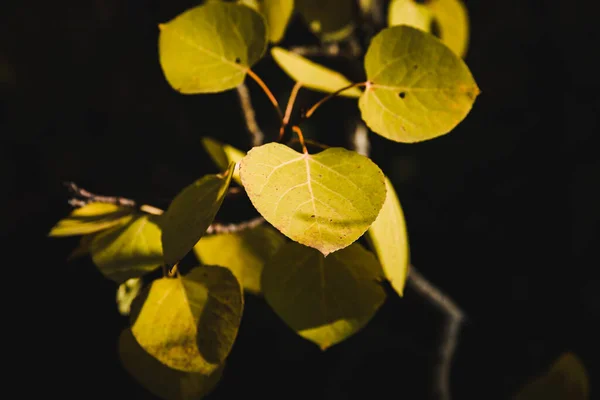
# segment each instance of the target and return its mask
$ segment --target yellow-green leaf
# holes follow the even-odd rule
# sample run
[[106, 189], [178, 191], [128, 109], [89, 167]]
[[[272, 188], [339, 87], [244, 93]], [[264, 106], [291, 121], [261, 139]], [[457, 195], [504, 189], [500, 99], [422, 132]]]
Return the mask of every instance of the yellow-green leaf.
[[68, 217], [59, 221], [51, 230], [49, 235], [54, 237], [67, 236], [84, 235], [100, 231], [122, 223], [129, 219], [134, 210], [131, 208], [102, 203], [90, 203], [82, 207], [73, 210]]
[[348, 246], [362, 236], [377, 217], [385, 199], [386, 193], [383, 172], [371, 160], [355, 152], [340, 148], [331, 148], [315, 155], [301, 154], [286, 146], [275, 142], [251, 149], [242, 160], [240, 166], [240, 173], [244, 187], [254, 206], [266, 220], [291, 239], [321, 251], [325, 256], [335, 251]]
[[118, 308], [120, 314], [126, 316], [130, 314], [131, 303], [138, 295], [142, 289], [143, 283], [141, 278], [131, 278], [120, 284], [117, 290], [116, 301]]
[[409, 248], [405, 221], [403, 212], [398, 198], [392, 184], [387, 177], [385, 179], [387, 191], [386, 199], [377, 219], [371, 226], [368, 231], [368, 238], [382, 266], [385, 276], [390, 282], [392, 286], [399, 295], [403, 297], [403, 292], [409, 268]]
[[575, 354], [568, 352], [563, 354], [557, 359], [546, 373], [527, 384], [515, 395], [514, 400], [589, 400], [589, 382], [586, 370], [583, 364]]
[[82, 236], [77, 247], [71, 252], [67, 258], [67, 262], [84, 256], [89, 254], [91, 244], [95, 234], [88, 234]]
[[239, 2], [253, 8], [262, 14], [266, 20], [268, 28], [268, 37], [271, 42], [276, 43], [282, 39], [294, 9], [294, 0], [240, 0]]
[[266, 49], [267, 41], [267, 30], [265, 21], [262, 15], [249, 7], [239, 4], [219, 2], [209, 2], [184, 12], [167, 23], [160, 24], [159, 47], [159, 57], [161, 66], [168, 82], [175, 89], [184, 94], [207, 93], [219, 92], [234, 88], [243, 82], [248, 69], [262, 57]]
[[131, 310], [132, 332], [140, 346], [157, 360], [171, 368], [181, 371], [208, 374], [214, 371], [225, 359], [229, 353], [237, 335], [243, 308], [243, 298], [241, 286], [229, 269], [216, 266], [203, 266], [195, 268], [183, 277], [156, 279], [150, 287], [134, 300]]
[[207, 175], [183, 189], [173, 200], [161, 220], [163, 253], [166, 263], [172, 265], [180, 261], [194, 246], [204, 234], [214, 219], [226, 195], [233, 173], [234, 165], [232, 162], [223, 174]]
[[385, 300], [386, 295], [379, 281], [384, 276], [381, 267], [374, 255], [357, 243], [325, 257], [317, 251], [293, 242], [287, 242], [267, 263], [263, 271], [262, 284], [265, 299], [277, 314], [298, 334], [325, 349], [344, 340], [365, 326]]
[[339, 41], [344, 39], [350, 35], [353, 31], [355, 26], [354, 19], [354, 0], [296, 0], [296, 9], [307, 23], [311, 31], [318, 36], [324, 41]]
[[458, 55], [462, 57], [466, 54], [469, 38], [469, 22], [467, 10], [461, 0], [431, 0], [421, 4], [414, 0], [394, 0], [389, 4], [388, 15], [388, 24], [392, 26], [405, 24], [425, 31], [431, 33], [434, 22], [439, 30], [440, 40]]
[[[307, 88], [319, 91], [330, 93], [352, 84], [348, 79], [338, 72], [331, 70], [297, 54], [291, 52], [279, 47], [273, 47], [270, 52], [277, 63], [291, 78], [300, 83]], [[354, 97], [360, 97], [362, 91], [355, 87], [339, 93], [341, 96]]]
[[184, 372], [169, 368], [152, 357], [137, 343], [130, 329], [126, 329], [120, 334], [118, 349], [120, 360], [124, 367], [135, 380], [150, 392], [159, 397], [166, 400], [198, 400], [210, 393], [220, 380], [224, 368], [224, 364], [209, 374]]
[[268, 226], [263, 225], [237, 232], [204, 236], [194, 247], [195, 254], [203, 264], [224, 266], [230, 269], [240, 282], [246, 291], [256, 294], [261, 293], [260, 281], [262, 272], [265, 262], [269, 260], [279, 247], [285, 243], [285, 239], [280, 233]]
[[161, 239], [161, 232], [156, 222], [157, 216], [140, 215], [124, 225], [99, 233], [93, 238], [90, 248], [92, 259], [102, 274], [120, 284], [130, 278], [138, 277], [160, 266], [163, 262]]
[[403, 25], [385, 28], [373, 38], [365, 57], [365, 65], [368, 82], [364, 93], [358, 101], [362, 117], [371, 130], [393, 141], [410, 143], [428, 140], [442, 135], [450, 131], [466, 117], [479, 93], [479, 89], [464, 61], [456, 55], [435, 37], [418, 29]]
[[202, 140], [203, 146], [220, 169], [226, 169], [232, 162], [236, 164], [232, 179], [241, 184], [241, 181], [239, 175], [239, 163], [245, 155], [244, 152], [228, 144], [224, 144], [214, 139], [205, 136]]

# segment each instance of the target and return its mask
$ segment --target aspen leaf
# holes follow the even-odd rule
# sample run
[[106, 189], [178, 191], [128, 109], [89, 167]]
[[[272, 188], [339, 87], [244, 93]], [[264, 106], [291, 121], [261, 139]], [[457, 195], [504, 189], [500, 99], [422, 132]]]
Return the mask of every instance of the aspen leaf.
[[263, 56], [267, 43], [267, 30], [264, 17], [252, 8], [239, 4], [219, 2], [209, 2], [188, 10], [166, 23], [160, 24], [159, 47], [159, 58], [166, 80], [176, 90], [184, 94], [209, 93], [219, 92], [234, 88], [243, 82], [249, 68]]
[[[318, 64], [306, 58], [279, 47], [273, 47], [270, 52], [277, 63], [291, 78], [300, 83], [307, 88], [319, 91], [330, 93], [352, 84], [350, 81], [341, 74]], [[340, 93], [341, 96], [354, 97], [360, 97], [362, 91], [354, 87]]]
[[359, 100], [359, 106], [362, 117], [371, 130], [393, 141], [411, 143], [431, 139], [447, 133], [462, 121], [469, 112], [480, 91], [464, 61], [433, 36], [420, 30], [404, 25], [384, 29], [373, 38], [365, 57], [365, 65], [368, 82], [365, 91]]
[[379, 282], [382, 278], [381, 266], [373, 254], [357, 243], [351, 245], [326, 257], [317, 251], [293, 242], [287, 242], [265, 265], [262, 277], [262, 285], [265, 298], [268, 303], [284, 322], [300, 335], [325, 349], [344, 340], [364, 327], [384, 301], [386, 296], [383, 288]]
[[536, 378], [527, 384], [515, 395], [514, 400], [589, 400], [589, 382], [586, 370], [583, 364], [575, 354], [568, 352], [563, 354], [556, 360], [545, 374]]
[[307, 23], [310, 30], [324, 41], [339, 41], [344, 39], [350, 35], [353, 31], [355, 26], [354, 19], [354, 0], [296, 0], [296, 9]]
[[260, 282], [263, 266], [278, 249], [282, 245], [286, 242], [285, 237], [271, 227], [263, 225], [237, 232], [205, 236], [194, 246], [194, 251], [199, 260], [204, 264], [217, 265], [229, 268], [240, 282], [245, 290], [256, 295], [261, 292]]
[[82, 236], [77, 247], [71, 252], [67, 258], [67, 261], [71, 261], [89, 254], [91, 244], [95, 235], [96, 234], [87, 234]]
[[276, 43], [282, 39], [294, 9], [294, 0], [240, 0], [240, 3], [251, 7], [262, 14], [265, 18], [267, 23], [269, 41]]
[[275, 142], [251, 149], [242, 160], [240, 166], [240, 174], [245, 189], [254, 206], [266, 220], [291, 239], [318, 250], [326, 256], [335, 251], [348, 246], [362, 236], [377, 217], [385, 199], [386, 191], [383, 172], [371, 160], [355, 152], [340, 148], [331, 148], [315, 155], [301, 154], [286, 146]]
[[405, 24], [422, 30], [431, 33], [434, 22], [439, 30], [439, 34], [441, 41], [458, 55], [464, 57], [467, 49], [469, 38], [469, 22], [467, 10], [461, 0], [431, 0], [421, 4], [414, 0], [394, 0], [389, 4], [388, 15], [388, 25], [392, 26]]
[[100, 233], [94, 237], [90, 246], [90, 252], [93, 261], [103, 275], [119, 284], [128, 279], [138, 277], [164, 264], [161, 241], [161, 232], [156, 223], [157, 216], [141, 215], [134, 218], [126, 224]]
[[133, 212], [133, 209], [110, 204], [100, 203], [90, 203], [82, 207], [73, 210], [68, 217], [59, 221], [50, 231], [49, 236], [57, 237], [83, 235], [98, 232], [122, 223], [128, 220]]
[[118, 346], [119, 357], [123, 366], [135, 380], [153, 394], [165, 400], [198, 400], [211, 392], [219, 381], [222, 375], [224, 364], [219, 367], [209, 374], [186, 372], [179, 371], [168, 367], [152, 357], [137, 343], [130, 329], [126, 329], [120, 334]]
[[214, 219], [224, 199], [230, 184], [234, 167], [232, 162], [223, 174], [207, 175], [183, 189], [173, 200], [167, 210], [162, 216], [161, 223], [164, 258], [167, 264], [172, 265], [180, 261], [194, 246], [204, 234]]
[[163, 278], [153, 281], [150, 287], [133, 301], [131, 311], [132, 332], [138, 343], [143, 349], [166, 366], [180, 371], [207, 374], [212, 373], [225, 359], [229, 353], [236, 337], [241, 319], [243, 304], [242, 290], [235, 276], [226, 268], [214, 266], [203, 266], [192, 269], [188, 274], [174, 278]]
[[403, 212], [399, 201], [395, 191], [387, 176], [385, 179], [387, 191], [386, 199], [382, 208], [377, 218], [368, 231], [368, 238], [382, 266], [385, 276], [390, 282], [395, 291], [402, 297], [409, 268], [409, 248], [405, 221]]
[[239, 175], [239, 161], [245, 156], [244, 152], [228, 144], [222, 143], [212, 138], [204, 137], [202, 139], [202, 143], [205, 149], [219, 168], [223, 170], [227, 168], [232, 161], [236, 165], [232, 179], [241, 184], [241, 181]]

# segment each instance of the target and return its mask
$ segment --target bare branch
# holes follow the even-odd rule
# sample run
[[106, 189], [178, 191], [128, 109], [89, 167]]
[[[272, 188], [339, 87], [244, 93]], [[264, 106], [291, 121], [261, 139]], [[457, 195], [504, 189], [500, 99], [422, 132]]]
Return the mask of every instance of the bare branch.
[[89, 203], [94, 202], [113, 204], [115, 205], [127, 207], [135, 207], [137, 203], [133, 200], [117, 196], [107, 196], [95, 194], [90, 192], [85, 189], [81, 188], [73, 182], [64, 182], [65, 185], [73, 195], [80, 198], [71, 198], [68, 203], [74, 207], [81, 207]]
[[444, 328], [442, 332], [442, 338], [439, 349], [439, 359], [434, 372], [434, 378], [436, 394], [440, 400], [451, 400], [450, 381], [450, 373], [453, 356], [458, 342], [458, 338], [461, 324], [465, 317], [463, 311], [445, 294], [431, 283], [411, 265], [408, 279], [408, 283], [413, 289], [441, 311], [445, 315], [446, 319]]
[[264, 223], [265, 221], [263, 217], [258, 217], [245, 221], [233, 224], [226, 224], [214, 223], [207, 229], [206, 234], [213, 234], [234, 233], [239, 232], [256, 227]]
[[249, 90], [246, 84], [242, 83], [236, 88], [240, 104], [247, 128], [252, 138], [252, 146], [260, 146], [264, 140], [264, 134], [257, 124], [254, 107], [253, 107]]

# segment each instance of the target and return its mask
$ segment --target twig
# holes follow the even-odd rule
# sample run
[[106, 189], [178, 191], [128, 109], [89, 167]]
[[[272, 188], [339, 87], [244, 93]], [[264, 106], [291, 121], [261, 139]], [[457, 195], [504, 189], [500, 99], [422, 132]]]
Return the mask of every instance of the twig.
[[452, 360], [457, 344], [461, 324], [465, 317], [463, 312], [450, 298], [437, 288], [422, 275], [411, 265], [407, 283], [419, 294], [430, 301], [435, 306], [444, 313], [446, 319], [444, 328], [442, 332], [442, 339], [439, 348], [439, 359], [434, 372], [435, 389], [437, 395], [440, 400], [451, 400], [450, 383], [450, 373]]
[[236, 87], [240, 104], [247, 128], [252, 137], [252, 146], [260, 146], [264, 140], [264, 134], [257, 124], [254, 107], [253, 107], [249, 90], [246, 84], [243, 83]]
[[[96, 202], [134, 208], [138, 207], [136, 201], [132, 199], [116, 196], [99, 195], [92, 193], [85, 189], [81, 188], [73, 182], [66, 182], [65, 184], [71, 192], [78, 196], [82, 197], [82, 199], [76, 198], [69, 199], [69, 204], [75, 208], [82, 207], [90, 203]], [[260, 217], [255, 218], [237, 223], [232, 223], [226, 224], [215, 222], [210, 225], [206, 232], [208, 235], [212, 234], [233, 233], [251, 229], [265, 222], [264, 218]], [[160, 215], [164, 213], [164, 210], [150, 205], [143, 204], [139, 206], [139, 211], [154, 215]], [[230, 188], [229, 193], [235, 194], [240, 193], [240, 188]]]
[[355, 128], [352, 134], [351, 141], [352, 139], [352, 147], [357, 153], [368, 157], [370, 153], [370, 141], [368, 135], [368, 130], [362, 119], [357, 119]]

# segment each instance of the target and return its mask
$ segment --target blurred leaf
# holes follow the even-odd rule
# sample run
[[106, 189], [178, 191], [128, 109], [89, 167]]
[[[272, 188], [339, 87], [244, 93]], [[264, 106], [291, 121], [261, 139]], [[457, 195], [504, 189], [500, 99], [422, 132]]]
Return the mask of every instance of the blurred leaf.
[[585, 367], [575, 354], [567, 352], [562, 355], [555, 361], [546, 374], [535, 379], [526, 385], [515, 395], [514, 400], [585, 400], [589, 399], [589, 383]]
[[232, 162], [236, 164], [232, 179], [241, 185], [241, 181], [239, 175], [239, 163], [245, 155], [244, 152], [228, 144], [224, 144], [214, 139], [207, 137], [202, 138], [202, 143], [205, 149], [221, 170], [227, 169], [230, 163]]
[[288, 242], [266, 263], [262, 277], [262, 285], [265, 299], [277, 314], [298, 334], [325, 349], [346, 339], [365, 326], [385, 300], [385, 293], [379, 281], [384, 276], [381, 267], [374, 255], [359, 244], [355, 243], [326, 257], [317, 251], [293, 242]]
[[98, 232], [125, 222], [130, 219], [134, 210], [131, 208], [102, 203], [90, 203], [82, 207], [73, 210], [68, 217], [59, 221], [51, 230], [49, 235], [54, 237], [82, 235]]
[[207, 374], [212, 373], [225, 359], [229, 353], [237, 335], [243, 308], [242, 290], [235, 276], [226, 268], [214, 266], [203, 266], [192, 269], [188, 274], [174, 278], [163, 278], [153, 281], [150, 287], [133, 301], [131, 309], [132, 332], [141, 347], [159, 361], [169, 367], [180, 371]]
[[168, 367], [158, 361], [147, 353], [136, 341], [130, 329], [125, 329], [121, 334], [119, 340], [119, 356], [124, 367], [136, 381], [153, 394], [165, 400], [198, 400], [210, 393], [220, 380], [224, 368], [224, 364], [210, 374], [206, 375], [199, 373], [182, 372]]
[[431, 0], [421, 4], [414, 0], [394, 0], [389, 4], [388, 17], [388, 24], [392, 26], [404, 24], [423, 30], [430, 33], [434, 31], [433, 24], [436, 23], [439, 30], [439, 35], [442, 42], [458, 55], [464, 57], [467, 49], [469, 38], [469, 22], [467, 10], [461, 0]]
[[128, 279], [138, 277], [157, 268], [164, 263], [161, 242], [161, 232], [156, 221], [157, 217], [149, 215], [140, 215], [129, 222], [125, 225], [114, 228], [98, 234], [93, 239], [90, 249], [92, 259], [102, 274], [118, 283], [122, 283]]
[[[337, 72], [315, 63], [308, 59], [279, 47], [272, 47], [271, 52], [274, 59], [281, 68], [294, 80], [301, 83], [304, 87], [315, 90], [330, 93], [352, 84], [353, 83], [341, 74]], [[341, 96], [354, 97], [360, 97], [362, 91], [355, 87], [339, 93]]]
[[402, 297], [409, 268], [409, 248], [405, 221], [403, 212], [398, 198], [392, 184], [387, 177], [385, 179], [387, 191], [386, 199], [382, 208], [376, 220], [371, 226], [368, 231], [368, 238], [374, 249], [382, 266], [385, 276], [390, 282], [395, 291]]
[[354, 19], [354, 0], [296, 0], [296, 9], [302, 16], [307, 23], [310, 30], [324, 41], [339, 41], [344, 39], [350, 35], [353, 31], [355, 26]]
[[264, 17], [254, 10], [244, 5], [220, 2], [209, 2], [184, 12], [167, 23], [160, 24], [159, 47], [160, 63], [167, 80], [174, 89], [184, 94], [207, 93], [219, 92], [234, 88], [243, 82], [248, 69], [262, 57], [266, 49], [267, 41], [267, 32]]
[[67, 258], [67, 261], [71, 261], [89, 254], [91, 244], [96, 234], [88, 234], [82, 236], [77, 247], [71, 252]]
[[355, 152], [340, 148], [330, 148], [315, 155], [301, 154], [286, 146], [276, 143], [270, 143], [251, 149], [241, 162], [240, 173], [244, 187], [254, 206], [266, 220], [291, 239], [320, 251], [325, 255], [348, 246], [362, 236], [377, 217], [385, 199], [386, 193], [383, 173], [371, 160]]
[[253, 8], [264, 16], [267, 23], [269, 40], [274, 43], [278, 42], [282, 39], [294, 9], [294, 0], [240, 0], [239, 2]]
[[126, 316], [130, 314], [131, 304], [140, 292], [142, 288], [143, 284], [142, 280], [139, 278], [131, 278], [119, 285], [117, 291], [116, 300], [119, 312], [121, 315]]
[[278, 232], [271, 227], [262, 225], [251, 229], [247, 229], [239, 232], [204, 236], [194, 247], [195, 254], [202, 263], [208, 265], [217, 265], [229, 268], [240, 282], [246, 291], [256, 294], [261, 292], [260, 283], [261, 275], [265, 262], [269, 260], [279, 247], [285, 243], [285, 238]]
[[169, 265], [173, 265], [181, 260], [194, 246], [204, 234], [214, 219], [227, 193], [231, 180], [235, 164], [231, 163], [228, 168], [223, 174], [207, 175], [183, 189], [174, 199], [161, 219], [162, 241], [165, 262]]
[[359, 102], [362, 117], [371, 130], [393, 141], [411, 143], [431, 139], [447, 133], [462, 121], [469, 112], [480, 91], [465, 63], [448, 48], [433, 36], [422, 31], [405, 25], [385, 28], [373, 38], [365, 57], [365, 67], [369, 83]]

